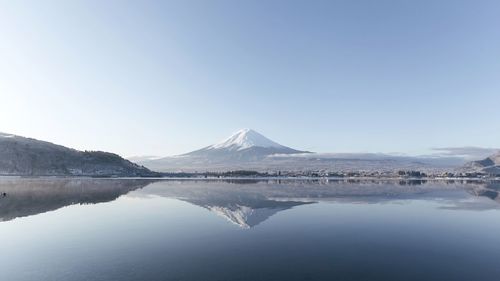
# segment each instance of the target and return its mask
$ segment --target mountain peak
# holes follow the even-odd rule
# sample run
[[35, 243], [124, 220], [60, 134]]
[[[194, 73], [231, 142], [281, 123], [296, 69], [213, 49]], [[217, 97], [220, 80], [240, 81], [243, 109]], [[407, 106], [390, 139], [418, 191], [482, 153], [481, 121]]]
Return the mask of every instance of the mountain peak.
[[285, 147], [267, 138], [261, 134], [253, 130], [248, 128], [244, 128], [236, 132], [229, 137], [220, 142], [209, 147], [209, 148], [214, 149], [227, 148], [233, 150], [243, 150], [254, 146], [258, 147], [271, 148], [282, 148]]
[[[270, 155], [279, 154], [287, 154], [308, 153], [310, 152], [296, 150], [286, 146], [277, 143], [267, 138], [261, 134], [251, 129], [241, 129], [220, 142], [194, 151], [171, 158], [164, 158], [156, 160], [159, 163], [165, 163], [169, 161], [176, 163], [186, 163], [187, 166], [192, 167], [195, 165], [202, 165], [203, 169], [212, 166], [223, 166], [230, 165], [233, 170], [238, 165], [262, 160]], [[238, 167], [242, 170], [242, 165]]]

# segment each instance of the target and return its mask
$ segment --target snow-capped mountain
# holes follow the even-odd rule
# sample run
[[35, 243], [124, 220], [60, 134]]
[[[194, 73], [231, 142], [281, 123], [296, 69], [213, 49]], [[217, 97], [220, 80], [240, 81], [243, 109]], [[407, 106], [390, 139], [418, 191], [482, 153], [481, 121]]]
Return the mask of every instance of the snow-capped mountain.
[[306, 153], [310, 152], [297, 150], [277, 143], [267, 138], [261, 134], [251, 129], [241, 129], [222, 141], [195, 151], [180, 155], [169, 157], [139, 161], [138, 162], [152, 169], [160, 171], [182, 171], [205, 170], [221, 170], [244, 169], [250, 163], [259, 163], [268, 157], [275, 155], [292, 155]]
[[251, 129], [246, 128], [238, 131], [232, 135], [228, 138], [216, 144], [207, 147], [207, 149], [224, 149], [235, 150], [239, 151], [256, 146], [258, 147], [271, 148], [279, 148], [277, 149], [288, 148], [281, 145], [269, 139], [257, 132]]
[[277, 155], [292, 155], [310, 152], [297, 150], [277, 143], [267, 138], [261, 134], [251, 129], [241, 129], [225, 139], [215, 144], [187, 153], [175, 156], [143, 161], [137, 161], [145, 166], [155, 170], [168, 172], [177, 171], [232, 170], [245, 169], [251, 163], [260, 163], [270, 156]]
[[195, 151], [180, 155], [155, 159], [132, 159], [154, 171], [169, 172], [191, 172], [244, 170], [263, 171], [311, 171], [325, 170], [339, 172], [377, 171], [420, 170], [426, 172], [445, 171], [452, 170], [463, 165], [466, 161], [457, 157], [426, 157], [398, 156], [373, 153], [369, 154], [365, 153], [336, 153], [332, 154], [324, 153], [315, 153], [297, 150], [272, 141], [256, 131], [249, 129], [242, 129], [222, 141]]
[[301, 151], [290, 148], [277, 143], [267, 138], [261, 134], [251, 129], [242, 129], [220, 142], [198, 150], [182, 155], [180, 156], [197, 157], [205, 157], [213, 161], [221, 160], [226, 161], [230, 160], [245, 161], [261, 159], [269, 155], [278, 154], [287, 154], [308, 153], [305, 151]]

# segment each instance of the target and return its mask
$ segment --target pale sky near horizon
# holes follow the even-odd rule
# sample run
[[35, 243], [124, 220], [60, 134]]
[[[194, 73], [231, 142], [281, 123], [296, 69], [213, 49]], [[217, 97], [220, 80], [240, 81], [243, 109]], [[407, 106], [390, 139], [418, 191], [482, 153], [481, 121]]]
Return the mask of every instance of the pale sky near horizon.
[[500, 1], [240, 1], [14, 1], [0, 0], [0, 131], [41, 139], [79, 149], [112, 151], [125, 156], [142, 155], [173, 155], [204, 147], [226, 137], [241, 128], [251, 128], [279, 143], [298, 149], [322, 152], [374, 152], [424, 154], [434, 147], [500, 147]]

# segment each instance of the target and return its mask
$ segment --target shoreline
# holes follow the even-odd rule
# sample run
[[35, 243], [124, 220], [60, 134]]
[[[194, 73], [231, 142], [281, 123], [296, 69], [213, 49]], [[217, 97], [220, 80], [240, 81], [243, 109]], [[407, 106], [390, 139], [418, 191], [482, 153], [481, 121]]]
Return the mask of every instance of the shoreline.
[[486, 177], [482, 178], [472, 177], [371, 177], [367, 176], [353, 177], [277, 177], [273, 176], [265, 177], [195, 177], [197, 176], [189, 177], [103, 177], [81, 176], [30, 176], [8, 175], [0, 175], [0, 180], [5, 179], [39, 179], [43, 180], [54, 179], [66, 179], [95, 180], [141, 180], [176, 181], [180, 180], [185, 181], [213, 181], [236, 180], [257, 180], [261, 181], [270, 180], [305, 181], [329, 181], [368, 180], [404, 181], [468, 181], [472, 182], [491, 181], [500, 181], [500, 177]]

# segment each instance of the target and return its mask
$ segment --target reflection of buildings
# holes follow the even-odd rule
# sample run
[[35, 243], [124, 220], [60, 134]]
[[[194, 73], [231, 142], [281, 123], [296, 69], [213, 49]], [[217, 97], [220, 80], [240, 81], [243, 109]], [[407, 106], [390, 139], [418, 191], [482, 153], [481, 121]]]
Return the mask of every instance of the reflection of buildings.
[[[338, 202], [368, 204], [399, 200], [423, 199], [427, 200], [440, 199], [448, 205], [446, 209], [463, 209], [474, 210], [500, 208], [500, 183], [428, 182], [363, 181], [311, 181], [291, 180], [269, 181], [218, 181], [172, 180], [158, 181], [142, 179], [0, 179], [0, 193], [7, 192], [7, 197], [0, 197], [0, 221], [5, 221], [20, 217], [29, 216], [50, 211], [73, 204], [92, 204], [112, 201], [123, 195], [146, 198], [151, 195], [178, 199], [205, 208], [243, 228], [251, 228], [268, 219], [276, 213], [306, 204], [321, 202]], [[477, 198], [488, 198], [495, 201], [481, 200]]]

